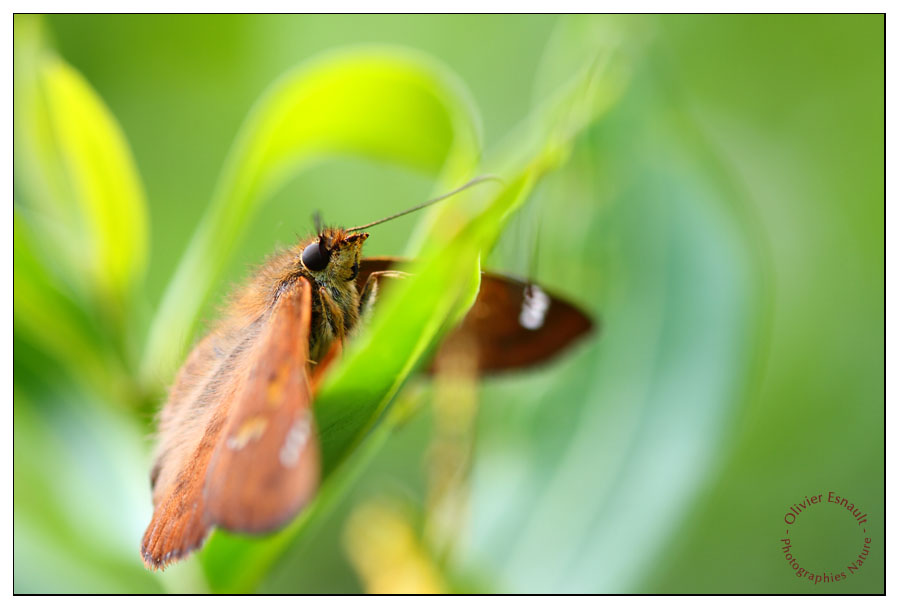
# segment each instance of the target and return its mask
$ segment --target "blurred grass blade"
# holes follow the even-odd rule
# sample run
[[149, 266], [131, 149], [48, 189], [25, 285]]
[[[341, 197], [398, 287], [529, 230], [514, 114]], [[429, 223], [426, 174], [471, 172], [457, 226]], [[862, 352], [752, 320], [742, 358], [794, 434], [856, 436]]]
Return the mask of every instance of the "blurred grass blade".
[[[580, 48], [577, 61], [560, 72], [566, 76], [565, 80], [542, 97], [528, 116], [487, 158], [484, 164], [487, 172], [505, 179], [518, 175], [526, 166], [535, 172], [535, 179], [563, 165], [567, 160], [575, 140], [582, 131], [611, 108], [624, 92], [629, 80], [636, 53], [622, 49], [621, 36], [611, 36], [592, 40]], [[408, 245], [408, 252], [412, 257], [424, 250], [441, 247], [473, 213], [477, 213], [478, 200], [466, 198], [459, 206], [437, 206], [423, 216]]]
[[[492, 578], [511, 593], [625, 593], [639, 591], [653, 564], [719, 464], [716, 451], [726, 444], [731, 405], [739, 404], [758, 356], [762, 305], [756, 227], [741, 214], [741, 194], [664, 85], [666, 77], [654, 71], [656, 60], [638, 70], [623, 102], [586, 138], [556, 185], [555, 195], [566, 197], [585, 230], [573, 230], [571, 220], [546, 214], [543, 220], [549, 233], [568, 236], [542, 253], [546, 267], [577, 258], [575, 274], [585, 288], [584, 298], [606, 321], [603, 339], [567, 363], [567, 371], [554, 381], [529, 379], [503, 394], [515, 410], [502, 406], [487, 412], [480, 428], [480, 459], [473, 476], [473, 524], [461, 563], [468, 567], [496, 565]], [[547, 74], [557, 74], [576, 53], [571, 47], [596, 41], [596, 29], [586, 20], [565, 24], [547, 61]], [[548, 414], [564, 424], [552, 430], [537, 423]]]
[[94, 323], [76, 303], [60, 290], [37, 256], [38, 246], [18, 210], [14, 205], [14, 273], [13, 277], [14, 329], [16, 341], [25, 340], [75, 372], [73, 378], [92, 387], [115, 393], [115, 380], [124, 379], [125, 373], [120, 361], [104, 342], [104, 337], [97, 330]]
[[22, 184], [17, 184], [17, 190], [24, 187], [23, 202], [35, 211], [48, 248], [60, 250], [59, 265], [89, 279], [87, 288], [106, 311], [121, 317], [122, 309], [145, 270], [147, 243], [147, 218], [142, 187], [124, 134], [108, 108], [79, 73], [42, 45], [39, 20], [33, 16], [17, 16], [14, 22], [17, 54], [15, 120], [17, 130], [15, 153]]
[[395, 163], [436, 175], [442, 172], [450, 180], [470, 174], [480, 154], [477, 117], [462, 86], [438, 64], [409, 52], [376, 47], [326, 55], [294, 70], [274, 84], [251, 111], [233, 147], [210, 206], [168, 288], [149, 335], [142, 371], [144, 379], [158, 379], [169, 371], [189, 338], [200, 310], [225, 265], [243, 229], [265, 197], [301, 168], [333, 155], [354, 155]]

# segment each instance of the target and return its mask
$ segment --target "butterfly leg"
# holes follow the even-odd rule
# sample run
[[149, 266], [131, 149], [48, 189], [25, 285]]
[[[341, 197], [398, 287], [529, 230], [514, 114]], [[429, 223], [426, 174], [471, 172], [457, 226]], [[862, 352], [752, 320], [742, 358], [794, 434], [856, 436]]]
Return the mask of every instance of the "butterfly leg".
[[336, 340], [342, 341], [345, 335], [345, 316], [340, 304], [333, 297], [331, 293], [325, 286], [318, 288], [318, 295], [326, 316]]
[[359, 307], [360, 318], [366, 322], [369, 320], [376, 300], [377, 300], [381, 281], [388, 278], [395, 279], [408, 278], [411, 274], [410, 273], [394, 270], [373, 271], [367, 278], [366, 283], [360, 296]]

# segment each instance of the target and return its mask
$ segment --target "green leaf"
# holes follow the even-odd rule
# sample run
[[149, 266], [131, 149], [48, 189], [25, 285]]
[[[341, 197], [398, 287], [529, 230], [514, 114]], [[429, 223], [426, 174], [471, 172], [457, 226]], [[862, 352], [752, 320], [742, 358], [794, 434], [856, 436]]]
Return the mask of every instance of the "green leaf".
[[144, 270], [147, 245], [147, 220], [143, 190], [124, 134], [108, 108], [79, 73], [42, 45], [39, 20], [33, 16], [17, 16], [15, 20], [16, 70], [15, 122], [17, 130], [15, 152], [18, 168], [17, 191], [22, 188], [22, 202], [35, 211], [35, 224], [48, 248], [56, 252], [60, 267], [71, 270], [65, 279], [73, 283], [84, 282], [78, 288], [89, 292], [99, 309], [121, 316], [123, 304], [128, 300]]
[[301, 66], [276, 82], [251, 111], [229, 156], [211, 204], [165, 294], [150, 331], [142, 371], [145, 378], [158, 378], [172, 367], [184, 347], [182, 341], [189, 338], [199, 312], [224, 267], [245, 226], [264, 199], [300, 169], [334, 155], [353, 155], [403, 165], [415, 170], [444, 175], [449, 182], [470, 173], [479, 157], [479, 139], [476, 116], [462, 87], [438, 64], [411, 52], [377, 47], [329, 54]]
[[[459, 195], [446, 205], [445, 213], [458, 221], [451, 226], [434, 226], [425, 242], [430, 245], [411, 269], [412, 277], [395, 283], [379, 304], [371, 324], [350, 345], [334, 371], [328, 377], [315, 401], [316, 416], [323, 458], [323, 479], [319, 496], [288, 528], [264, 540], [252, 540], [218, 532], [209, 541], [203, 555], [212, 590], [245, 591], [255, 589], [261, 576], [289, 543], [312, 527], [359, 470], [358, 456], [353, 455], [359, 445], [366, 455], [372, 452], [373, 441], [363, 444], [368, 434], [374, 436], [376, 446], [389, 432], [390, 426], [376, 425], [389, 417], [388, 406], [410, 375], [470, 307], [477, 293], [481, 256], [491, 249], [511, 214], [523, 203], [540, 177], [556, 166], [566, 145], [571, 147], [573, 137], [596, 117], [597, 113], [581, 112], [578, 122], [570, 120], [576, 110], [595, 97], [598, 72], [588, 69], [547, 108], [567, 118], [562, 122], [544, 114], [536, 117], [535, 124], [543, 126], [543, 146], [532, 147], [533, 157], [507, 164], [503, 187], [481, 185]], [[349, 459], [352, 465], [341, 469]]]
[[474, 301], [478, 291], [481, 253], [492, 244], [509, 212], [520, 204], [531, 188], [534, 178], [533, 169], [526, 168], [496, 195], [482, 214], [470, 222], [445, 249], [424, 258], [411, 268], [412, 277], [398, 284], [385, 298], [370, 327], [351, 345], [334, 374], [330, 375], [317, 398], [316, 413], [322, 444], [324, 473], [328, 474], [374, 426], [393, 397], [421, 360], [436, 347], [437, 341], [452, 328], [452, 321], [460, 319]]
[[14, 473], [15, 589], [17, 593], [99, 593], [160, 592], [158, 580], [144, 568], [136, 549], [149, 496], [145, 481], [132, 476], [144, 463], [141, 428], [128, 414], [117, 412], [91, 395], [87, 395], [57, 379], [26, 392], [17, 380], [14, 390]]
[[57, 146], [76, 196], [89, 237], [89, 256], [97, 283], [104, 293], [119, 296], [126, 294], [143, 271], [146, 253], [146, 215], [144, 198], [138, 175], [125, 138], [114, 118], [80, 74], [58, 58], [46, 57], [39, 68], [50, 120], [57, 138]]
[[316, 415], [323, 458], [323, 487], [313, 504], [290, 526], [269, 539], [253, 541], [217, 532], [208, 543], [204, 554], [212, 587], [216, 590], [253, 590], [267, 567], [296, 536], [312, 523], [316, 514], [321, 514], [352, 478], [344, 469], [333, 483], [330, 479], [340, 464], [348, 458], [384, 415], [388, 405], [415, 367], [451, 327], [447, 321], [457, 320], [468, 309], [477, 294], [481, 252], [495, 237], [509, 211], [522, 201], [533, 181], [530, 168], [490, 199], [485, 211], [471, 221], [444, 250], [436, 252], [412, 268], [413, 275], [405, 281], [395, 283], [379, 306], [370, 326], [349, 346], [335, 372], [328, 378], [316, 399]]
[[[584, 287], [579, 296], [604, 322], [602, 340], [588, 346], [552, 375], [517, 380], [516, 387], [486, 388], [482, 398], [487, 405], [479, 427], [479, 459], [472, 478], [472, 527], [459, 562], [463, 569], [492, 568], [491, 578], [509, 592], [583, 592], [626, 593], [640, 590], [648, 567], [664, 548], [720, 463], [721, 448], [726, 445], [734, 408], [753, 377], [754, 360], [760, 355], [762, 261], [755, 246], [762, 239], [741, 211], [742, 195], [677, 103], [659, 83], [666, 80], [647, 62], [620, 105], [583, 141], [551, 192], [556, 200], [567, 200], [567, 215], [543, 214], [542, 229], [551, 236], [542, 255], [544, 266]], [[569, 26], [560, 40], [570, 45], [578, 38]], [[581, 20], [576, 24], [585, 36], [593, 30]], [[556, 48], [557, 60], [571, 55]], [[572, 217], [582, 225], [573, 231]]]
[[124, 379], [126, 374], [121, 362], [107, 343], [95, 323], [73, 299], [64, 291], [42, 263], [38, 254], [40, 248], [23, 218], [18, 207], [14, 205], [14, 329], [16, 340], [25, 340], [69, 368], [76, 380], [104, 391], [116, 391], [114, 380]]

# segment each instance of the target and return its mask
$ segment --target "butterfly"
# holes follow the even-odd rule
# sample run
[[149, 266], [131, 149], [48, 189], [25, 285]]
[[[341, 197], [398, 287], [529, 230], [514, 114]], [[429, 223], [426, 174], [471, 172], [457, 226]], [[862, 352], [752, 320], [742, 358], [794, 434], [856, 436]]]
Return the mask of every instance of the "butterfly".
[[[313, 404], [321, 376], [340, 355], [341, 346], [359, 326], [361, 317], [374, 306], [380, 283], [406, 275], [397, 269], [404, 261], [392, 258], [362, 258], [362, 246], [370, 235], [362, 230], [440, 201], [484, 179], [478, 178], [449, 193], [379, 221], [348, 229], [317, 227], [316, 234], [272, 256], [230, 298], [222, 319], [197, 343], [178, 372], [159, 418], [159, 439], [150, 476], [154, 511], [141, 543], [142, 558], [149, 569], [159, 569], [201, 547], [213, 526], [234, 532], [257, 534], [273, 531], [286, 524], [316, 495], [320, 474], [320, 458]], [[592, 329], [592, 320], [576, 307], [530, 283], [497, 274], [483, 273], [478, 298], [454, 334], [467, 337], [480, 373], [509, 371], [543, 362]]]

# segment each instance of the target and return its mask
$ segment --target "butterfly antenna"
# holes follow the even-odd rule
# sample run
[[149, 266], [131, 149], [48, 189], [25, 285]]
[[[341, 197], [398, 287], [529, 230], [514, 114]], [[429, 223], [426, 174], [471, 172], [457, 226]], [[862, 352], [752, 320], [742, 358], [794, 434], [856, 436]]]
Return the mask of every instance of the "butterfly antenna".
[[316, 233], [316, 235], [321, 235], [322, 231], [322, 226], [321, 215], [319, 210], [315, 210], [313, 213], [313, 221]]
[[538, 217], [535, 235], [535, 241], [529, 266], [529, 282], [534, 282], [537, 278], [539, 259], [539, 252], [541, 240], [541, 234], [542, 224]]
[[468, 182], [457, 188], [432, 199], [408, 209], [367, 224], [354, 227], [347, 229], [348, 232], [357, 231], [365, 229], [394, 219], [419, 210], [439, 202], [452, 196], [477, 184], [487, 181], [493, 180], [503, 183], [499, 177], [491, 175], [485, 175], [474, 178]]

